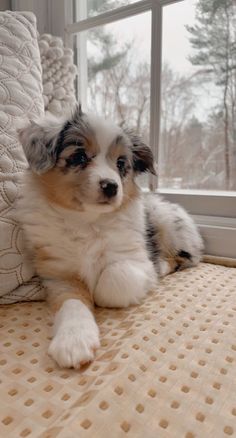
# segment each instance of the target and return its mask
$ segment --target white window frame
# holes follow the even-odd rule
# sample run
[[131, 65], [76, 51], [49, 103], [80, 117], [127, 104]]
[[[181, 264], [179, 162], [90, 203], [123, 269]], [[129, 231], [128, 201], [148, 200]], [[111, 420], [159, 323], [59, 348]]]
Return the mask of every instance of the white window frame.
[[[30, 9], [37, 14], [39, 31], [43, 30], [63, 37], [66, 45], [72, 46], [72, 36], [78, 34], [79, 60], [79, 68], [78, 85], [81, 90], [81, 98], [83, 106], [86, 107], [86, 79], [87, 71], [85, 46], [82, 32], [92, 28], [110, 23], [148, 11], [152, 12], [151, 32], [152, 36], [151, 49], [150, 133], [150, 144], [155, 158], [158, 163], [159, 140], [160, 136], [161, 82], [162, 36], [162, 11], [164, 6], [188, 0], [142, 0], [86, 19], [86, 0], [79, 0], [80, 12], [73, 23], [72, 0], [25, 0], [12, 0], [13, 9], [24, 10]], [[206, 243], [206, 252], [211, 255], [232, 258], [236, 258], [236, 192], [218, 192], [198, 190], [182, 190], [158, 189], [158, 179], [151, 176], [150, 187], [152, 191], [160, 193], [171, 202], [176, 202], [184, 206], [188, 212], [192, 215], [199, 226]], [[42, 17], [42, 10], [47, 11], [47, 17]], [[40, 3], [40, 13], [38, 12]]]

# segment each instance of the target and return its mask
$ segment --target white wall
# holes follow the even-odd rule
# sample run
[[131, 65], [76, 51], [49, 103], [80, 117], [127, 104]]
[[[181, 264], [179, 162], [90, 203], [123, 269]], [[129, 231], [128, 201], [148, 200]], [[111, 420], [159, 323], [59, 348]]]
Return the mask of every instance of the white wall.
[[71, 0], [11, 0], [12, 10], [25, 11], [29, 11], [33, 12], [36, 16], [37, 20], [37, 27], [40, 34], [45, 33], [50, 33], [54, 35], [62, 37], [64, 40], [65, 34], [64, 30], [66, 23], [71, 17]]
[[9, 10], [11, 9], [11, 0], [1, 0], [0, 3], [0, 11]]
[[38, 30], [40, 34], [49, 32], [49, 17], [48, 8], [49, 2], [46, 0], [12, 0], [11, 3], [12, 8], [11, 9], [15, 11], [29, 11], [33, 12], [36, 16], [37, 20], [37, 24]]

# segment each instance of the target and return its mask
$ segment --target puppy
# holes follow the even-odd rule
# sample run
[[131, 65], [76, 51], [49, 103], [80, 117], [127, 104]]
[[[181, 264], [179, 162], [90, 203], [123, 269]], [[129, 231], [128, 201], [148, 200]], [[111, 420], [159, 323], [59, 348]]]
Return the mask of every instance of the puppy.
[[60, 120], [47, 117], [39, 123], [33, 122], [27, 127], [21, 130], [19, 136], [30, 167], [24, 176], [20, 204], [20, 218], [25, 234], [28, 248], [36, 269], [47, 291], [47, 299], [54, 315], [54, 336], [49, 348], [49, 353], [61, 367], [72, 367], [77, 368], [93, 359], [95, 350], [99, 347], [99, 331], [93, 315], [93, 305], [108, 307], [125, 307], [138, 303], [150, 290], [157, 289], [158, 277], [178, 269], [195, 265], [199, 261], [203, 247], [202, 240], [192, 220], [181, 207], [167, 203], [155, 195], [142, 196], [134, 178], [142, 172], [155, 173], [152, 151], [136, 135], [94, 115], [84, 114], [78, 105], [69, 120]]

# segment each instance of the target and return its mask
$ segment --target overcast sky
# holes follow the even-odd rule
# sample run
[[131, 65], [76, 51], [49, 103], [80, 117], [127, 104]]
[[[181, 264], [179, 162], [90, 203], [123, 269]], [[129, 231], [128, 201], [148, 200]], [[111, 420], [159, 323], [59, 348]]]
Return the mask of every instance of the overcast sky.
[[194, 23], [196, 0], [185, 0], [185, 1], [164, 7], [163, 12], [163, 59], [168, 61], [172, 65], [173, 69], [183, 72], [189, 71], [191, 69], [191, 65], [187, 58], [190, 53], [191, 49], [188, 37], [188, 33], [185, 27], [186, 24], [191, 25]]
[[[183, 73], [191, 70], [191, 65], [187, 59], [190, 52], [190, 45], [188, 39], [188, 33], [185, 28], [186, 23], [190, 25], [194, 23], [195, 8], [196, 0], [186, 0], [173, 4], [163, 7], [163, 59], [169, 63], [173, 69]], [[144, 59], [150, 62], [151, 32], [151, 16], [150, 11], [121, 21], [116, 22], [106, 26], [107, 30], [117, 37], [117, 39], [121, 44], [129, 41], [134, 41], [137, 54], [137, 61], [140, 62], [140, 59]]]

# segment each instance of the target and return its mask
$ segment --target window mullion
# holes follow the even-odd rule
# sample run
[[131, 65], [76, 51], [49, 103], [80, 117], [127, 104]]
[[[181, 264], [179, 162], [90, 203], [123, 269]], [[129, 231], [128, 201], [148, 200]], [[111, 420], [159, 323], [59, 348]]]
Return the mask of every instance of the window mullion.
[[[82, 105], [83, 110], [87, 111], [87, 100], [88, 78], [88, 72], [87, 49], [87, 31], [79, 33], [75, 35], [77, 42], [77, 48], [76, 46], [77, 54], [77, 60], [79, 68], [78, 81], [77, 79], [78, 89], [78, 99]], [[85, 20], [87, 19], [87, 0], [81, 0], [77, 2], [76, 13], [76, 21]]]
[[[151, 73], [150, 96], [150, 145], [152, 149], [156, 162], [158, 162], [159, 150], [160, 127], [161, 105], [161, 70], [162, 48], [162, 8], [159, 2], [153, 1], [152, 6], [152, 21], [151, 54]], [[157, 189], [158, 182], [157, 177], [151, 176], [149, 182], [150, 189], [153, 191]]]
[[[146, 12], [151, 9], [153, 0], [143, 0], [136, 3], [130, 4], [117, 8], [111, 10], [91, 17], [87, 17], [86, 19], [81, 19], [72, 24], [67, 26], [67, 32], [71, 34], [83, 31], [92, 29], [96, 27], [101, 26], [127, 18], [136, 15]], [[155, 4], [158, 0], [154, 1]]]
[[172, 4], [182, 2], [186, 0], [159, 0], [159, 2], [161, 5], [162, 6], [167, 6]]

